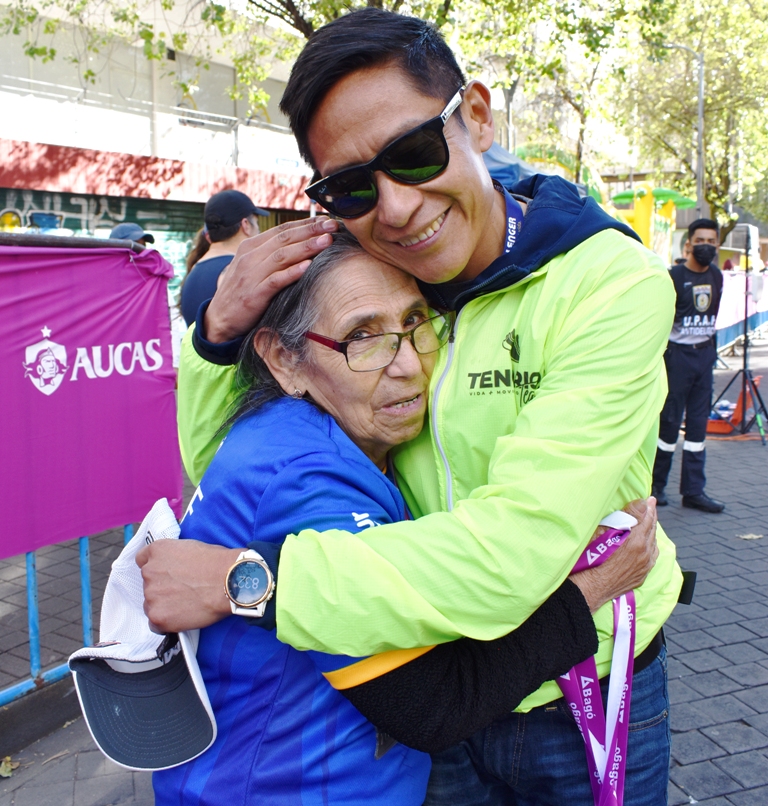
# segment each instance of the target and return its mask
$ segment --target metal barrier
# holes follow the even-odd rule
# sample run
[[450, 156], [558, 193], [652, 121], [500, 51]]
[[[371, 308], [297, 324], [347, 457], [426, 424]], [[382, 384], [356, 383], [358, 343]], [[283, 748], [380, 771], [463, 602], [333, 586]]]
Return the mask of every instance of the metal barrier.
[[[0, 691], [0, 708], [30, 692], [66, 677], [69, 671], [67, 662], [46, 671], [41, 672], [40, 637], [36, 552], [27, 552], [26, 557], [26, 568], [30, 677]], [[81, 603], [83, 634], [83, 645], [93, 645], [93, 619], [91, 590], [90, 547], [89, 536], [79, 538], [79, 553], [81, 588]], [[128, 543], [133, 536], [133, 524], [123, 527], [124, 543]]]

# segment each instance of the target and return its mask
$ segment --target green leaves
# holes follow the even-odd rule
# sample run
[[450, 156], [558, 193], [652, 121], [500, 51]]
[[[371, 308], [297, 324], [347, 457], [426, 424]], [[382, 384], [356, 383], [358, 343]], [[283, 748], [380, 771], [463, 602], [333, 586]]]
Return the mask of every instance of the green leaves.
[[20, 762], [14, 762], [10, 756], [6, 756], [0, 760], [0, 777], [7, 778], [11, 777], [14, 771], [20, 766]]
[[[247, 101], [248, 113], [266, 117], [267, 95], [263, 87], [272, 65], [293, 60], [314, 29], [364, 4], [418, 16], [438, 26], [471, 77], [480, 77], [502, 92], [507, 109], [497, 117], [509, 147], [527, 142], [574, 174], [586, 177], [586, 165], [601, 160], [601, 149], [622, 131], [639, 151], [638, 169], [649, 170], [685, 194], [695, 193], [697, 93], [696, 56], [660, 47], [674, 42], [705, 53], [706, 83], [705, 110], [706, 198], [725, 221], [730, 201], [740, 199], [757, 210], [768, 188], [768, 129], [764, 123], [768, 85], [768, 0], [447, 0], [250, 0], [237, 6], [209, 0], [105, 0], [10, 0], [0, 7], [0, 34], [22, 36], [24, 53], [43, 62], [65, 57], [78, 65], [83, 86], [94, 83], [112, 43], [118, 40], [140, 48], [145, 58], [162, 65], [166, 76], [171, 70], [182, 97], [193, 98], [199, 73], [217, 60], [233, 65], [236, 77], [229, 96]], [[72, 37], [75, 30], [76, 50], [56, 47], [57, 36]], [[184, 70], [166, 59], [168, 47], [183, 55]]]
[[47, 62], [53, 60], [56, 55], [56, 50], [57, 49], [45, 46], [39, 46], [27, 40], [23, 46], [23, 51], [25, 55], [34, 58], [40, 57], [43, 62]]
[[143, 51], [144, 55], [147, 59], [160, 61], [166, 59], [167, 45], [164, 32], [155, 33], [154, 26], [139, 20], [138, 26], [137, 35], [143, 44]]
[[204, 7], [201, 13], [201, 19], [205, 22], [210, 24], [215, 27], [220, 29], [224, 25], [227, 18], [227, 11], [225, 6], [215, 3], [207, 3]]
[[730, 205], [739, 202], [757, 211], [760, 195], [756, 190], [768, 171], [768, 139], [763, 112], [768, 94], [768, 73], [765, 55], [768, 51], [768, 5], [765, 0], [679, 0], [673, 5], [659, 6], [650, 1], [649, 7], [664, 24], [650, 35], [645, 27], [640, 29], [648, 45], [639, 53], [626, 53], [621, 79], [614, 86], [617, 117], [622, 116], [636, 136], [642, 163], [654, 169], [659, 179], [688, 195], [695, 195], [698, 88], [698, 61], [695, 55], [678, 49], [663, 49], [660, 45], [681, 44], [704, 54], [705, 72], [704, 116], [705, 198], [723, 225], [731, 222]]

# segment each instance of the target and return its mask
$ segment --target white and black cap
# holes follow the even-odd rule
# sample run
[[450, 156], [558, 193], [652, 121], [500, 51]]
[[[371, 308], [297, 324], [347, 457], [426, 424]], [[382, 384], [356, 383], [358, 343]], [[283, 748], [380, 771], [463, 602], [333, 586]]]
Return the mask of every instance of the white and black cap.
[[216, 723], [195, 656], [199, 631], [162, 636], [152, 632], [143, 609], [143, 583], [135, 557], [140, 548], [156, 540], [178, 538], [180, 528], [165, 498], [155, 504], [138, 531], [113, 564], [102, 604], [99, 645], [78, 650], [68, 659], [85, 719], [94, 741], [106, 756], [121, 766], [135, 770], [158, 770], [173, 767], [195, 758], [209, 748], [216, 737]]

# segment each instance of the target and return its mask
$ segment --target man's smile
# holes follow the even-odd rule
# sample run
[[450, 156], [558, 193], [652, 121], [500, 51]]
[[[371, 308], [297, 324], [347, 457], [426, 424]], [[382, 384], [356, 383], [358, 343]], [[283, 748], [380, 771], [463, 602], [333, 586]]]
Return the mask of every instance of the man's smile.
[[398, 244], [404, 247], [410, 247], [425, 241], [435, 235], [441, 228], [449, 211], [443, 213], [421, 232], [409, 238], [398, 241]]

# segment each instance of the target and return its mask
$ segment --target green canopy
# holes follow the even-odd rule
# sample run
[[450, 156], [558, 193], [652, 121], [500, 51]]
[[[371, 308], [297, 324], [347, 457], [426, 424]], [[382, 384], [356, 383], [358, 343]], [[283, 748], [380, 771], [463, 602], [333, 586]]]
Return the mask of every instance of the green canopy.
[[[661, 188], [653, 188], [652, 193], [654, 200], [662, 204], [672, 201], [678, 209], [692, 208], [696, 206], [696, 201], [683, 195], [674, 189]], [[613, 196], [612, 201], [620, 204], [633, 202], [635, 198], [643, 198], [648, 191], [644, 188], [639, 188], [636, 190], [627, 190]]]

